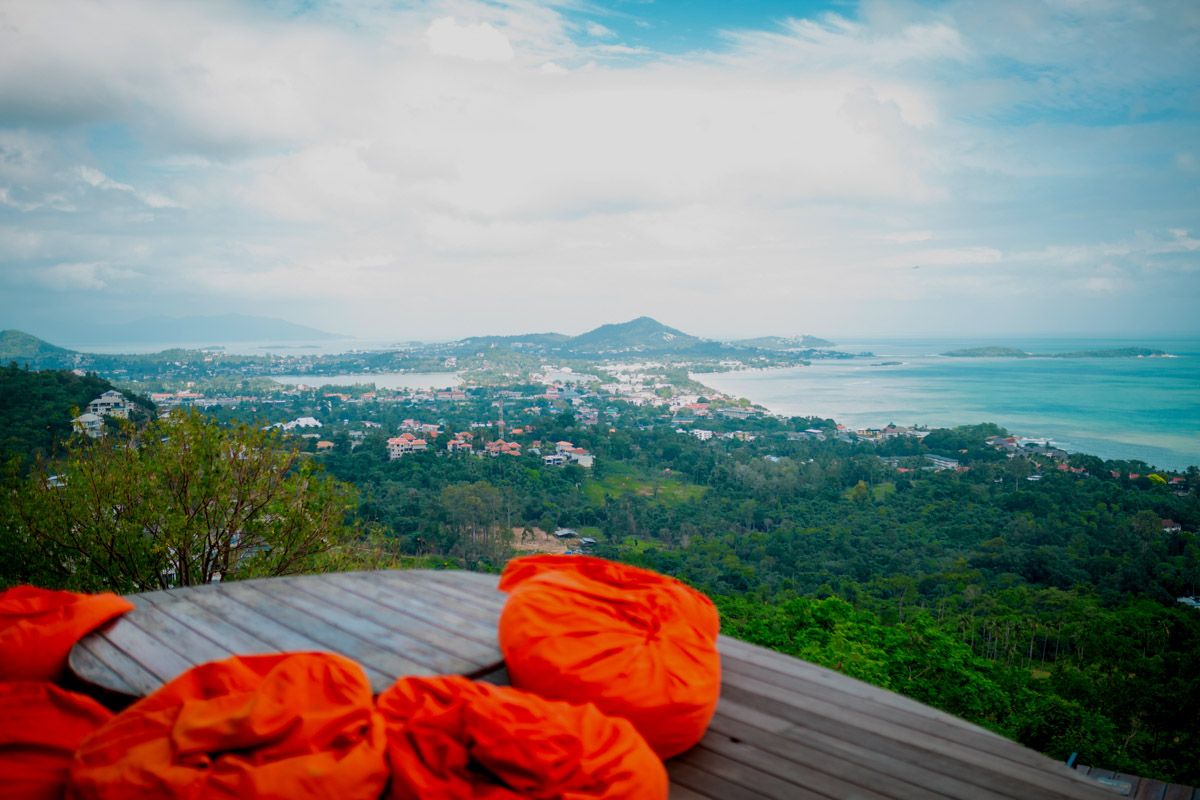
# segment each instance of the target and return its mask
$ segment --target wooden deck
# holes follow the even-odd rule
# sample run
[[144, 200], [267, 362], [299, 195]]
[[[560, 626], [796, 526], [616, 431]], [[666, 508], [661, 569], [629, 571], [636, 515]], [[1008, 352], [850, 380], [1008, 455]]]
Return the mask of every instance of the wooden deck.
[[79, 641], [70, 656], [70, 668], [81, 680], [120, 695], [142, 697], [195, 665], [229, 657], [290, 651], [328, 651], [346, 656], [361, 664], [376, 693], [382, 692], [399, 678], [411, 675], [461, 674], [474, 677], [493, 671], [503, 663], [497, 639], [498, 604], [505, 597], [495, 589], [496, 577], [491, 577], [494, 602], [481, 604], [476, 597], [437, 577], [438, 572], [419, 570], [344, 573], [256, 580], [175, 589], [128, 596], [136, 609]]
[[[667, 762], [674, 800], [777, 800], [1001, 799], [1112, 798], [1123, 793], [1009, 740], [923, 705], [815, 665], [722, 636], [722, 697], [708, 733], [697, 747]], [[459, 572], [405, 571], [251, 581], [134, 596], [136, 612], [80, 642], [70, 664], [82, 678], [131, 694], [141, 694], [193, 664], [241, 653], [295, 649], [336, 651], [362, 661], [377, 691], [401, 675], [455, 671], [502, 683], [507, 678], [494, 649], [496, 624], [505, 599], [494, 575]], [[1200, 800], [1152, 781], [1131, 786], [1127, 796], [1160, 800]]]

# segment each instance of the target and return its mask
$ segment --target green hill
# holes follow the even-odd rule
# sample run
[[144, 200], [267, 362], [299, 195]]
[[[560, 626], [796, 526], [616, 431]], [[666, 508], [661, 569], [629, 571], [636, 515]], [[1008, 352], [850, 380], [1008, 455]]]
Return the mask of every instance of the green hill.
[[724, 342], [695, 336], [664, 324], [650, 317], [644, 316], [622, 323], [606, 324], [573, 337], [555, 333], [534, 333], [511, 336], [482, 336], [466, 338], [450, 344], [451, 348], [463, 353], [494, 347], [564, 357], [585, 359], [631, 353], [663, 358], [678, 354], [687, 358], [744, 358], [749, 350], [753, 355], [780, 356], [831, 346], [826, 340], [810, 336], [782, 337], [763, 337], [731, 342]]
[[999, 346], [986, 346], [954, 350], [940, 354], [947, 357], [975, 357], [998, 358], [1028, 358], [1031, 354], [1015, 348]]
[[533, 334], [467, 337], [457, 343], [473, 348], [485, 348], [495, 346], [519, 349], [523, 347], [548, 346], [557, 346], [569, 340], [567, 335], [555, 333], [531, 333]]
[[[96, 397], [114, 388], [108, 381], [93, 374], [80, 376], [66, 370], [34, 371], [11, 365], [0, 367], [0, 463], [15, 458], [27, 464], [38, 457], [50, 455], [59, 444], [71, 434], [73, 410], [82, 409]], [[130, 398], [147, 410], [152, 408], [148, 402], [140, 398]]]
[[604, 325], [569, 339], [566, 345], [575, 351], [632, 350], [642, 350], [685, 349], [701, 341], [696, 337], [665, 325], [649, 317], [643, 316], [625, 323]]
[[819, 337], [808, 335], [800, 335], [792, 337], [767, 336], [735, 341], [728, 343], [735, 346], [750, 347], [771, 350], [804, 350], [808, 349], [833, 347], [835, 343]]
[[75, 352], [49, 343], [36, 337], [18, 330], [0, 330], [0, 365], [15, 362], [23, 365], [27, 364], [32, 368], [57, 367], [69, 366], [73, 364]]

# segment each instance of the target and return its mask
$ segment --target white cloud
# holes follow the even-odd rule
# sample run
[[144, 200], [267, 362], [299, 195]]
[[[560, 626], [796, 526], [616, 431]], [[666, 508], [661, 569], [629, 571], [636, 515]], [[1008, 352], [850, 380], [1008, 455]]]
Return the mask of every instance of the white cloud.
[[[1111, 279], [1120, 288], [1166, 287], [1186, 270], [1199, 244], [1186, 230], [1195, 129], [1163, 123], [1072, 126], [991, 117], [1081, 106], [1104, 109], [1131, 86], [1186, 72], [1196, 59], [1179, 46], [1182, 34], [1160, 32], [1163, 13], [1137, 22], [1121, 3], [1077, 6], [1014, 0], [1012, 19], [984, 4], [953, 0], [935, 8], [864, 1], [853, 18], [832, 15], [730, 34], [726, 50], [665, 56], [619, 43], [599, 24], [590, 30], [574, 5], [519, 1], [432, 0], [409, 4], [321, 4], [295, 17], [240, 0], [211, 4], [13, 0], [0, 14], [0, 272], [12, 273], [27, 263], [59, 263], [38, 285], [72, 282], [104, 292], [121, 280], [97, 264], [131, 264], [151, 300], [187, 293], [230, 304], [254, 293], [289, 297], [289, 308], [342, 316], [323, 325], [429, 334], [421, 328], [476, 320], [480, 331], [528, 324], [494, 304], [516, 286], [532, 308], [578, 298], [577, 327], [663, 306], [702, 332], [719, 317], [750, 328], [769, 315], [805, 314], [815, 328], [872, 319], [897, 300], [929, 310], [992, 293], [1089, 290], [1087, 280]], [[400, 321], [391, 313], [397, 296], [441, 297], [450, 288], [461, 312], [448, 317], [432, 302]], [[1121, 48], [1090, 54], [1085, 40], [1110, 41], [1118, 32], [1145, 66]], [[1176, 64], [1160, 64], [1148, 44], [1156, 35]], [[1097, 273], [1097, 263], [1117, 266], [1126, 277]], [[1148, 117], [1164, 93], [1146, 91]], [[324, 303], [330, 292], [354, 304]], [[1100, 63], [1111, 56], [1126, 73]]]
[[159, 209], [164, 208], [181, 208], [180, 204], [166, 196], [152, 192], [148, 193], [139, 192], [133, 186], [115, 181], [101, 171], [88, 166], [82, 166], [78, 168], [79, 178], [85, 183], [95, 188], [107, 191], [111, 190], [129, 193], [151, 208]]
[[64, 262], [25, 270], [10, 277], [10, 282], [16, 285], [32, 285], [58, 292], [77, 291], [96, 291], [109, 288], [115, 283], [139, 277], [135, 271], [94, 262]]
[[595, 38], [611, 38], [616, 36], [615, 32], [603, 25], [594, 21], [588, 21], [585, 26], [585, 30], [588, 36]]
[[452, 56], [478, 61], [507, 61], [513, 58], [514, 52], [508, 37], [487, 22], [460, 25], [453, 16], [436, 19], [426, 30], [425, 35], [431, 51], [437, 55]]
[[808, 67], [839, 67], [851, 65], [891, 68], [899, 65], [947, 60], [964, 61], [970, 57], [971, 49], [961, 33], [952, 25], [944, 21], [918, 22], [903, 24], [897, 27], [873, 27], [830, 12], [819, 19], [786, 19], [783, 32], [740, 31], [729, 34], [744, 52], [762, 54]]

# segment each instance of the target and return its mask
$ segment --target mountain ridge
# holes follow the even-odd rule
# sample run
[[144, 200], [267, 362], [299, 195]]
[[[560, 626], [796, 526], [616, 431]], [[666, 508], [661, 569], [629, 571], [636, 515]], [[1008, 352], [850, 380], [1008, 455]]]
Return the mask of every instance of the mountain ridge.
[[451, 343], [465, 348], [502, 346], [517, 349], [533, 349], [590, 356], [606, 353], [634, 352], [645, 353], [691, 352], [700, 355], [732, 354], [737, 350], [769, 350], [780, 351], [807, 350], [832, 346], [832, 342], [814, 336], [804, 335], [790, 337], [768, 336], [742, 340], [720, 341], [692, 335], [647, 316], [641, 316], [623, 323], [608, 323], [574, 336], [555, 333], [536, 333], [506, 336], [478, 336], [465, 338]]

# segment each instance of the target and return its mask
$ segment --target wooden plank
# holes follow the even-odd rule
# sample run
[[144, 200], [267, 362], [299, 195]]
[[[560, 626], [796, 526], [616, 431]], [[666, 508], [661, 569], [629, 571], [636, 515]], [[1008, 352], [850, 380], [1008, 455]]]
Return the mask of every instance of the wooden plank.
[[[253, 607], [252, 603], [262, 598], [246, 584], [222, 584], [220, 590], [192, 593], [186, 601], [208, 613], [202, 619], [210, 622], [217, 619], [221, 627], [205, 627], [206, 631], [233, 650], [231, 640], [226, 638], [226, 634], [240, 638], [245, 635], [251, 641], [270, 647], [275, 652], [309, 651], [325, 649], [319, 641], [281, 623], [269, 608], [260, 610]], [[248, 597], [251, 602], [243, 602]]]
[[[127, 687], [127, 693], [139, 698], [154, 691], [162, 685], [162, 681], [113, 645], [101, 634], [93, 633], [83, 638], [76, 646], [86, 651], [95, 659], [104, 664], [120, 677], [121, 682]], [[79, 675], [82, 679], [89, 680], [87, 675]], [[116, 688], [111, 685], [104, 688]]]
[[387, 581], [398, 581], [424, 587], [442, 587], [451, 591], [477, 605], [481, 603], [488, 607], [495, 605], [494, 601], [497, 597], [502, 598], [506, 596], [493, 588], [482, 587], [471, 581], [454, 577], [460, 575], [468, 575], [472, 573], [453, 571], [418, 570], [393, 570], [379, 573], [380, 579]]
[[387, 627], [360, 609], [354, 610], [343, 609], [328, 603], [318, 590], [298, 580], [285, 583], [279, 582], [261, 586], [261, 590], [309, 613], [312, 617], [351, 633], [375, 647], [399, 653], [419, 670], [440, 673], [450, 672], [459, 673], [473, 670], [477, 665], [433, 647], [404, 632]]
[[248, 582], [237, 587], [241, 593], [239, 598], [293, 631], [303, 630], [308, 637], [320, 644], [316, 649], [329, 650], [371, 667], [385, 678], [380, 682], [372, 681], [373, 690], [383, 691], [400, 676], [439, 674], [389, 648], [384, 642], [377, 642], [361, 630], [347, 627], [318, 603], [310, 603], [307, 595], [299, 591], [288, 597], [286, 591], [263, 592], [258, 586]]
[[164, 600], [171, 599], [168, 590], [155, 590], [132, 595], [125, 597], [136, 605], [139, 600], [148, 605], [156, 605]]
[[319, 575], [293, 580], [290, 586], [307, 592], [318, 600], [343, 611], [347, 615], [359, 617], [380, 625], [428, 648], [432, 666], [439, 667], [443, 664], [466, 664], [470, 666], [446, 669], [461, 673], [493, 666], [502, 660], [497, 643], [485, 645], [422, 619], [422, 607], [404, 604], [403, 599], [392, 598], [392, 602], [398, 609], [382, 602], [347, 590]]
[[[779, 672], [737, 659], [728, 659], [726, 666], [727, 672], [735, 682], [744, 677], [804, 695], [809, 698], [832, 703], [845, 712], [858, 712], [874, 719], [940, 738], [959, 746], [966, 746], [1039, 769], [1055, 763], [1046, 757], [1009, 740], [982, 731], [973, 726], [965, 727], [921, 714], [914, 714], [908, 709], [888, 704], [879, 704], [855, 695], [839, 692], [833, 694], [826, 688], [813, 685], [802, 680], [791, 679]], [[1064, 767], [1063, 774], [1070, 774]], [[854, 679], [844, 678], [848, 683]]]
[[692, 790], [680, 785], [672, 783], [669, 787], [669, 800], [709, 800], [709, 796], [700, 794]]
[[[885, 800], [896, 795], [888, 795], [862, 785], [862, 770], [837, 771], [835, 764], [826, 764], [828, 771], [815, 768], [801, 759], [782, 755], [761, 748], [759, 739], [747, 730], [744, 736], [732, 736], [711, 727], [700, 742], [700, 747], [778, 779], [794, 784], [804, 790], [840, 800]], [[925, 794], [921, 796], [937, 798], [941, 796]]]
[[327, 580], [350, 591], [373, 599], [394, 609], [411, 608], [418, 611], [430, 622], [454, 629], [463, 635], [486, 644], [495, 643], [498, 617], [476, 606], [460, 602], [453, 596], [440, 591], [431, 592], [425, 587], [414, 586], [411, 581], [376, 579], [361, 573], [336, 573], [322, 576]]
[[[818, 729], [828, 731], [829, 736], [849, 742], [858, 742], [864, 748], [898, 761], [905, 761], [920, 765], [941, 778], [932, 777], [925, 784], [944, 786], [949, 780], [968, 785], [970, 789], [957, 797], [1019, 798], [1023, 800], [1047, 800], [1069, 796], [1078, 797], [1081, 790], [1088, 797], [1095, 798], [1095, 793], [1087, 793], [1088, 786], [1071, 795], [1065, 795], [1059, 791], [1042, 786], [1043, 774], [1023, 767], [1015, 774], [997, 770], [990, 765], [972, 764], [962, 759], [934, 750], [927, 750], [847, 725], [843, 726], [822, 721]], [[798, 725], [782, 734], [785, 739], [802, 745], [817, 729]]]
[[151, 616], [143, 612], [136, 610], [120, 619], [102, 635], [106, 641], [120, 650], [163, 683], [168, 682], [194, 666], [196, 662], [186, 659], [159, 639], [137, 624], [137, 618]]
[[677, 785], [687, 788], [714, 800], [773, 800], [769, 796], [761, 794], [735, 782], [730, 781], [684, 762], [680, 756], [665, 762], [672, 786]]
[[[863, 691], [867, 685], [852, 678], [833, 673], [840, 680], [830, 685], [824, 681], [815, 682], [799, 671], [790, 675], [768, 666], [739, 658], [725, 658], [722, 669], [731, 674], [748, 676], [763, 682], [822, 698], [837, 697], [837, 704], [846, 708], [865, 712], [907, 727], [952, 737], [957, 741], [986, 749], [1000, 748], [1013, 751], [1015, 757], [1039, 766], [1045, 757], [1028, 750], [1011, 741], [947, 714], [929, 714], [933, 709], [889, 692], [893, 696], [885, 699]], [[879, 693], [887, 692], [872, 686]]]
[[278, 652], [280, 648], [251, 634], [184, 597], [180, 597], [169, 603], [162, 603], [156, 608], [157, 612], [172, 619], [212, 641], [219, 643], [233, 654], [242, 655], [268, 654]]
[[[232, 595], [244, 593], [229, 591], [233, 584], [223, 584], [220, 590], [191, 593], [187, 601], [207, 610], [228, 624], [273, 647], [277, 652], [310, 651], [337, 651], [335, 648], [281, 624], [277, 618], [269, 617], [242, 602]], [[377, 670], [368, 665], [360, 663], [372, 685], [390, 684], [394, 679], [388, 674]], [[252, 593], [252, 597], [262, 597], [256, 593]]]
[[783, 800], [843, 800], [835, 795], [828, 795], [812, 791], [798, 784], [778, 778], [751, 765], [728, 757], [710, 749], [706, 745], [702, 744], [680, 755], [677, 760], [767, 797]]
[[161, 642], [166, 647], [177, 653], [193, 665], [227, 658], [233, 654], [230, 650], [214, 641], [210, 638], [178, 621], [161, 610], [165, 603], [144, 607], [123, 618], [141, 628]]
[[[114, 669], [94, 654], [86, 641], [89, 637], [85, 638], [76, 644], [69, 653], [68, 664], [70, 671], [83, 682], [124, 695], [137, 696], [137, 692], [124, 681]], [[101, 634], [93, 633], [88, 636], [98, 636]]]
[[1133, 796], [1137, 800], [1165, 800], [1168, 787], [1167, 784], [1154, 780], [1142, 779]]
[[[882, 751], [857, 740], [847, 741], [823, 730], [799, 726], [766, 713], [732, 702], [728, 696], [722, 696], [714, 723], [723, 727], [723, 720], [734, 720], [756, 726], [777, 738], [777, 743], [772, 746], [787, 754], [793, 749], [809, 750], [817, 757], [834, 756], [873, 772], [952, 798], [971, 798], [975, 800], [1004, 800], [1012, 795], [995, 792], [989, 788], [938, 771], [936, 761], [925, 758], [917, 760]], [[961, 772], [975, 777], [976, 771], [965, 768]]]
[[[719, 712], [709, 725], [709, 732], [724, 736], [732, 742], [756, 748], [781, 764], [793, 763], [815, 772], [814, 776], [806, 779], [806, 785], [823, 792], [835, 791], [836, 786], [847, 783], [856, 785], [883, 797], [895, 797], [898, 790], [905, 798], [913, 800], [954, 800], [956, 795], [938, 793], [898, 775], [877, 769], [872, 765], [848, 759], [841, 755], [801, 746], [780, 736], [737, 721]], [[840, 791], [841, 796], [856, 796], [850, 791]], [[833, 778], [835, 783], [829, 783], [828, 778]], [[972, 792], [973, 800], [979, 797]]]
[[791, 677], [832, 689], [839, 693], [861, 698], [893, 707], [932, 719], [968, 729], [992, 737], [1004, 739], [996, 733], [957, 717], [890, 691], [842, 674], [834, 670], [723, 635], [718, 638], [718, 648], [721, 653], [741, 662], [761, 665]]
[[415, 576], [412, 580], [413, 584], [423, 587], [429, 587], [433, 590], [453, 596], [462, 602], [471, 604], [488, 613], [498, 616], [501, 612], [507, 596], [497, 592], [467, 585], [457, 585], [427, 574]]
[[[414, 579], [422, 583], [441, 585], [453, 591], [457, 594], [483, 604], [487, 608], [501, 609], [506, 601], [507, 594], [499, 591], [496, 587], [498, 576], [481, 576], [476, 573], [467, 572], [435, 571], [422, 570], [416, 573]], [[485, 580], [482, 583], [477, 579], [481, 577]]]
[[861, 712], [847, 709], [828, 701], [757, 681], [744, 676], [738, 676], [737, 683], [727, 682], [722, 685], [723, 694], [738, 702], [779, 715], [798, 724], [828, 731], [838, 731], [839, 736], [847, 741], [872, 742], [869, 746], [884, 749], [895, 756], [939, 764], [939, 769], [955, 768], [955, 777], [1005, 792], [1014, 797], [1044, 798], [1069, 797], [1087, 800], [1096, 796], [1082, 780], [1072, 778], [1064, 766], [1062, 774], [1013, 762], [996, 754], [959, 744], [951, 738], [940, 738], [929, 733], [897, 725]]
[[501, 575], [493, 573], [484, 573], [467, 570], [414, 570], [418, 574], [440, 580], [445, 580], [455, 585], [476, 587], [482, 590], [489, 590], [494, 593], [498, 591], [498, 586]]

